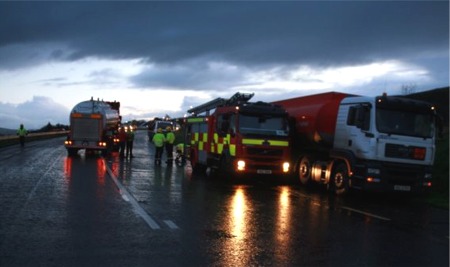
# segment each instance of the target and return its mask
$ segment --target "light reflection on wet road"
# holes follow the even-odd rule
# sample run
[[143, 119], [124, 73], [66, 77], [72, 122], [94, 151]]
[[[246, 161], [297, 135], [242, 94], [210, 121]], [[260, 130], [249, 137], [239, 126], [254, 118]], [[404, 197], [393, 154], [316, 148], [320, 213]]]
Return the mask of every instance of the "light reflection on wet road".
[[[268, 179], [250, 179], [239, 183], [191, 175], [190, 168], [153, 165], [153, 149], [148, 143], [143, 132], [138, 132], [134, 148], [135, 158], [122, 160], [115, 155], [105, 158], [82, 154], [78, 157], [67, 157], [61, 140], [56, 139], [27, 144], [24, 150], [13, 147], [0, 149], [0, 168], [0, 266], [195, 266], [322, 266], [326, 265], [361, 266], [448, 266], [448, 211], [438, 210], [413, 201], [389, 197], [369, 196], [358, 194], [344, 198], [336, 198], [320, 188], [303, 188], [295, 184], [274, 183]], [[146, 222], [147, 215], [158, 227]]]

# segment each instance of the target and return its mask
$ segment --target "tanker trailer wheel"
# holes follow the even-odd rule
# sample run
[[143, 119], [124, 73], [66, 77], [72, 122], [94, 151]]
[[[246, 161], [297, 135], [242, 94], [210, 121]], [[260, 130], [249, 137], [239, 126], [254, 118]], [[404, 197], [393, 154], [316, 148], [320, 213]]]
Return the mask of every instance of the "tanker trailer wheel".
[[306, 185], [310, 182], [311, 178], [311, 161], [309, 157], [305, 156], [303, 156], [300, 161], [298, 167], [297, 172], [298, 170], [298, 177], [302, 185]]
[[338, 163], [334, 169], [331, 180], [330, 182], [334, 189], [337, 195], [342, 195], [348, 192], [349, 190], [349, 178], [347, 166], [345, 163]]

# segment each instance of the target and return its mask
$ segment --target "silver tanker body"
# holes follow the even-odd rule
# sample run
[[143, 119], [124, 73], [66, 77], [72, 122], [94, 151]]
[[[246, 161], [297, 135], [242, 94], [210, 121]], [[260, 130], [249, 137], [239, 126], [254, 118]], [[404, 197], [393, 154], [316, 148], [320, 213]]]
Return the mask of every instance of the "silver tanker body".
[[93, 150], [101, 151], [104, 155], [105, 154], [113, 149], [118, 141], [116, 135], [121, 119], [119, 113], [120, 102], [106, 102], [92, 99], [89, 101], [83, 101], [74, 106], [70, 114], [70, 132], [66, 141], [65, 142], [65, 147], [67, 148], [69, 155], [76, 155], [80, 149]]

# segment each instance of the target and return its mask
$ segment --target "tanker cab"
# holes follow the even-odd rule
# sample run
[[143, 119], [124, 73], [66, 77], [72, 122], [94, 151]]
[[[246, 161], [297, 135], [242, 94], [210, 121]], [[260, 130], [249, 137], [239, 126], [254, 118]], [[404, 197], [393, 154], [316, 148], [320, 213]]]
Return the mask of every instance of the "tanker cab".
[[375, 135], [372, 131], [374, 127], [372, 126], [373, 122], [373, 108], [371, 104], [367, 102], [361, 102], [357, 103], [341, 104], [337, 119], [334, 143], [334, 149], [342, 149], [346, 151], [350, 151], [357, 157], [361, 159], [373, 159], [375, 155], [376, 140]]
[[[369, 103], [370, 99], [366, 98], [367, 102], [353, 103], [341, 105], [339, 117], [343, 119], [336, 124], [336, 139], [335, 148], [342, 148], [350, 150], [359, 158], [363, 159], [367, 159], [427, 165], [433, 162], [435, 127], [435, 111], [434, 107], [425, 103], [397, 97], [388, 97], [385, 95], [375, 98], [375, 103]], [[348, 119], [345, 123], [344, 118]]]

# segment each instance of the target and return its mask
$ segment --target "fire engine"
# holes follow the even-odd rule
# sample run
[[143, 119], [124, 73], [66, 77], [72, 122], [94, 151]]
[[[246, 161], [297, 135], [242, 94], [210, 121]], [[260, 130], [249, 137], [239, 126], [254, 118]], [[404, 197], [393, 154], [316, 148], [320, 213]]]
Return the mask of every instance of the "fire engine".
[[194, 171], [204, 171], [208, 169], [219, 174], [242, 174], [281, 175], [289, 173], [289, 128], [288, 115], [284, 109], [277, 105], [264, 102], [249, 103], [254, 94], [241, 93], [237, 92], [230, 99], [218, 98], [188, 110], [191, 115], [185, 121], [187, 153]]

